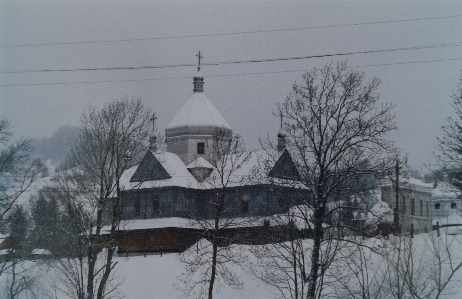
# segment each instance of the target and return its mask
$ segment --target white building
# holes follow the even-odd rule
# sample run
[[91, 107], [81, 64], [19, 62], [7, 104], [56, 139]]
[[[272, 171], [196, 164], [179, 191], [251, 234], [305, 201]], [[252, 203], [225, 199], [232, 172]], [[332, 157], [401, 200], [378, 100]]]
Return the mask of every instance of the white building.
[[[441, 183], [433, 190], [432, 195], [432, 203], [433, 225], [459, 224], [462, 214], [462, 200], [459, 195], [454, 188], [449, 185], [445, 183]], [[456, 223], [452, 223], [455, 221]]]
[[[432, 189], [432, 184], [428, 184], [414, 178], [401, 178], [399, 184], [399, 192], [398, 196], [399, 200], [399, 205], [398, 205], [401, 230], [403, 233], [410, 232], [413, 225], [414, 233], [430, 232], [432, 229]], [[381, 194], [382, 201], [386, 202], [393, 211], [396, 207], [396, 186], [393, 181], [389, 180], [382, 181]]]

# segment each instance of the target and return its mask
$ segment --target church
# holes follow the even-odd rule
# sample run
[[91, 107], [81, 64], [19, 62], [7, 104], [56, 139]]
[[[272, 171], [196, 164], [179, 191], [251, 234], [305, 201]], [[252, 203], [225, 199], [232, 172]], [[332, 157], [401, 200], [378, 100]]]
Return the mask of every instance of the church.
[[[151, 138], [149, 147], [141, 162], [125, 171], [120, 182], [124, 204], [122, 210], [122, 221], [118, 232], [119, 253], [140, 252], [163, 252], [182, 251], [196, 242], [200, 229], [194, 226], [192, 219], [212, 219], [215, 212], [214, 202], [219, 193], [216, 187], [208, 183], [207, 178], [213, 176], [217, 170], [211, 162], [211, 149], [215, 141], [227, 145], [233, 138], [233, 129], [204, 93], [204, 78], [200, 73], [200, 66], [193, 80], [193, 93], [165, 128], [166, 152], [159, 151], [156, 136]], [[227, 186], [227, 195], [223, 217], [243, 219], [258, 218], [263, 219], [250, 226], [262, 226], [264, 217], [285, 212], [291, 208], [293, 202], [288, 200], [288, 194], [296, 191], [289, 188], [284, 190], [269, 183], [273, 179], [290, 179], [299, 175], [289, 152], [285, 147], [285, 135], [278, 132], [278, 149], [267, 151], [259, 150], [249, 153], [248, 159], [235, 175], [241, 178], [246, 177], [250, 178], [252, 173], [259, 171], [259, 180], [247, 179]], [[251, 231], [247, 230], [248, 237], [255, 239], [256, 230]], [[236, 226], [237, 230], [246, 228]]]

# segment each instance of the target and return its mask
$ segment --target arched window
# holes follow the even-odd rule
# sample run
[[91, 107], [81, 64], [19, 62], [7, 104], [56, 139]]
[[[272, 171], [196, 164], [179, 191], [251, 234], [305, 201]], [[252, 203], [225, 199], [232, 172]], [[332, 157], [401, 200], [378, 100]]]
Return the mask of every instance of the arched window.
[[436, 203], [435, 205], [435, 209], [440, 209], [440, 205], [441, 207], [440, 203]]
[[140, 213], [140, 200], [139, 198], [135, 198], [133, 201], [133, 216], [138, 217], [139, 217]]
[[456, 209], [456, 203], [451, 203], [451, 209]]
[[423, 212], [423, 202], [424, 201], [420, 200], [420, 217], [423, 217], [424, 213]]

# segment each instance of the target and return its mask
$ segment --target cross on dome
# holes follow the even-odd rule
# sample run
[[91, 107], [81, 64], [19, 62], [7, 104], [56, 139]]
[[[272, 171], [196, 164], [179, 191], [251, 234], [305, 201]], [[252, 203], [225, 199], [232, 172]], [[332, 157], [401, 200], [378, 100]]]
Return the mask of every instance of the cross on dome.
[[196, 57], [198, 57], [198, 72], [196, 76], [194, 78], [194, 83], [193, 81], [194, 86], [193, 91], [196, 92], [203, 92], [204, 79], [200, 72], [200, 68], [201, 58], [203, 58], [202, 54], [201, 56], [201, 52], [200, 49], [197, 55], [196, 53]]
[[198, 57], [198, 73], [200, 70], [201, 57], [202, 59], [203, 57], [201, 54], [201, 52], [200, 49], [197, 55], [196, 53], [196, 57]]

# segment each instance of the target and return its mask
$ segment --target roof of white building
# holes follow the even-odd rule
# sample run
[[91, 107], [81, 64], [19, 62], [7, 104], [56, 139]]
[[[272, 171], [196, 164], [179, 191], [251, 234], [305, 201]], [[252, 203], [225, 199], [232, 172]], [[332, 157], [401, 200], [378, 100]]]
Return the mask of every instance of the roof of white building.
[[[407, 187], [413, 188], [427, 192], [431, 192], [433, 188], [433, 184], [429, 183], [426, 183], [418, 179], [414, 178], [407, 178], [401, 175], [400, 180], [400, 188], [409, 188]], [[381, 183], [382, 183], [382, 186], [390, 186], [395, 182], [389, 179], [383, 179]]]
[[432, 192], [432, 199], [453, 199], [457, 198], [457, 193], [455, 192], [455, 188], [448, 184], [443, 182], [438, 185]]
[[230, 129], [232, 128], [210, 101], [203, 92], [194, 92], [192, 95], [178, 112], [167, 126], [166, 129], [188, 126], [212, 126]]

